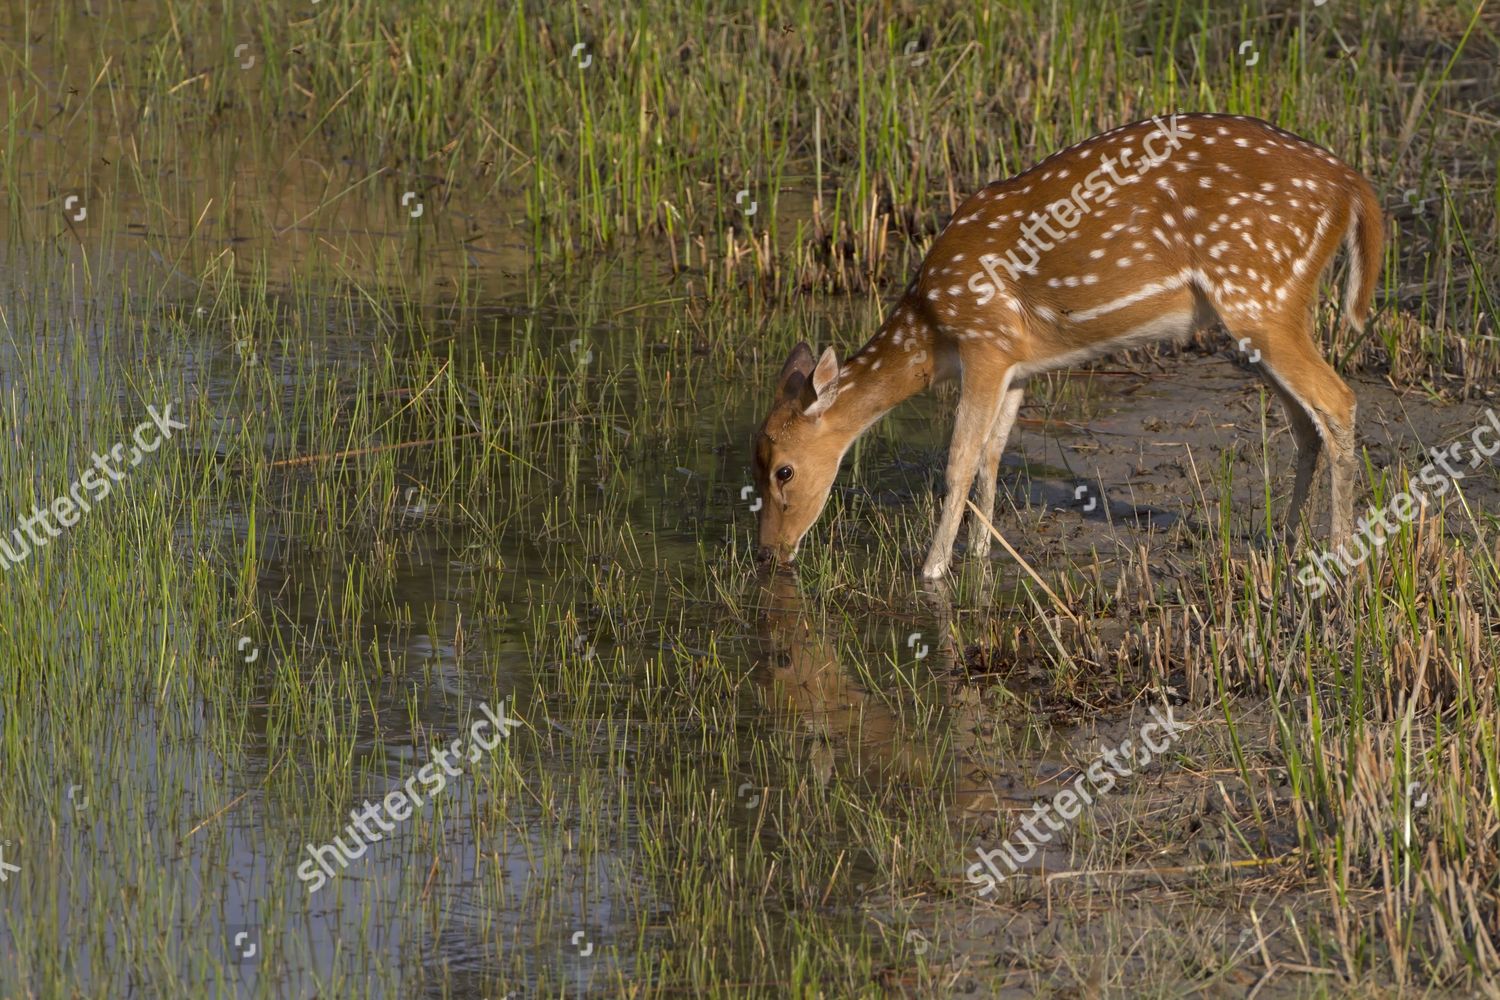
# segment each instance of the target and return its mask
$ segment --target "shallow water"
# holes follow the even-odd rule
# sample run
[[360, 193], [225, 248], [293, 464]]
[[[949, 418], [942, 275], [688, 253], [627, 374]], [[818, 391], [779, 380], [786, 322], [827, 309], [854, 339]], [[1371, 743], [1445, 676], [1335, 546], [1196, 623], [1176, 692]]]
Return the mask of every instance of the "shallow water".
[[[659, 368], [629, 362], [632, 342], [672, 344], [686, 316], [670, 304], [670, 289], [650, 285], [649, 268], [616, 261], [586, 272], [533, 273], [527, 293], [490, 298], [477, 290], [461, 310], [424, 304], [407, 327], [373, 314], [350, 326], [313, 317], [362, 315], [299, 284], [273, 299], [295, 335], [256, 339], [254, 363], [222, 341], [228, 331], [181, 302], [162, 306], [204, 350], [170, 361], [222, 430], [246, 426], [246, 367], [294, 404], [313, 370], [356, 399], [371, 352], [397, 338], [403, 353], [477, 382], [519, 350], [547, 357], [530, 382], [558, 395], [539, 445], [505, 457], [536, 468], [549, 485], [525, 490], [481, 459], [495, 444], [410, 421], [349, 449], [453, 437], [399, 452], [393, 475], [348, 480], [378, 494], [339, 509], [319, 463], [272, 467], [256, 502], [227, 502], [182, 536], [176, 560], [251, 574], [254, 604], [230, 622], [161, 621], [157, 638], [212, 627], [202, 655], [223, 657], [253, 693], [239, 723], [171, 657], [145, 642], [140, 663], [163, 698], [126, 705], [25, 787], [47, 786], [54, 800], [9, 835], [6, 858], [24, 868], [9, 890], [0, 948], [32, 958], [72, 940], [89, 942], [62, 961], [81, 990], [126, 988], [109, 967], [124, 949], [131, 972], [210, 991], [283, 996], [378, 994], [477, 996], [622, 992], [630, 983], [734, 982], [773, 993], [788, 985], [784, 968], [768, 976], [761, 956], [787, 942], [854, 942], [855, 961], [910, 966], [925, 937], [878, 935], [917, 862], [952, 880], [971, 862], [972, 830], [1070, 781], [1080, 754], [1060, 752], [1049, 717], [1020, 701], [998, 715], [966, 678], [966, 648], [1003, 623], [1020, 573], [1001, 556], [991, 585], [950, 600], [898, 574], [874, 594], [760, 579], [744, 557], [753, 519], [741, 494], [758, 393], [737, 371], [669, 345]], [[1225, 386], [1250, 401], [1258, 390], [1229, 366], [1193, 361], [1168, 399], [1127, 376], [1078, 401], [1050, 404], [1024, 426], [1001, 479], [1050, 557], [1136, 543], [1205, 515], [1181, 486], [1183, 441], [1234, 448], [1237, 421], [1198, 417]], [[914, 525], [904, 558], [914, 567], [941, 458], [943, 402], [923, 398], [883, 429], [830, 515], [847, 560], [872, 558], [890, 512]], [[293, 872], [319, 844], [344, 835], [350, 811], [402, 787], [478, 716], [481, 704], [509, 706], [526, 724], [311, 895]], [[696, 938], [702, 908], [754, 906], [759, 916], [707, 941]], [[260, 443], [278, 462], [306, 451], [294, 419]], [[483, 469], [469, 481], [436, 482], [432, 448], [458, 448], [452, 468]], [[1029, 862], [1035, 870], [1068, 867], [1061, 842]], [[88, 641], [88, 627], [56, 629], [59, 653]], [[287, 698], [317, 703], [288, 731]], [[1154, 419], [1174, 428], [1167, 441], [1140, 427]], [[662, 369], [680, 374], [681, 390], [653, 377]], [[34, 299], [13, 289], [8, 316]], [[732, 867], [745, 858], [756, 874], [750, 885]], [[1109, 504], [1084, 506], [1102, 482]], [[113, 674], [102, 672], [97, 695], [109, 697]], [[218, 449], [208, 434], [182, 447]], [[56, 303], [60, 329], [77, 314]], [[1024, 668], [1005, 683], [1024, 693]], [[24, 737], [61, 743], [58, 731]]]
[[[541, 261], [511, 207], [426, 200], [419, 216], [382, 177], [363, 181], [359, 165], [285, 167], [205, 155], [201, 177], [181, 177], [183, 202], [234, 201], [201, 226], [184, 210], [173, 228], [156, 228], [150, 208], [99, 192], [86, 224], [57, 226], [53, 203], [37, 245], [11, 244], [0, 382], [16, 442], [37, 440], [63, 406], [124, 418], [146, 371], [182, 388], [197, 417], [180, 448], [215, 458], [216, 503], [182, 515], [174, 547], [100, 556], [143, 565], [139, 586], [112, 588], [111, 604], [81, 613], [67, 573], [92, 559], [88, 550], [36, 552], [24, 581], [57, 616], [4, 622], [50, 651], [51, 706], [31, 714], [0, 710], [13, 747], [41, 748], [52, 770], [6, 766], [5, 859], [23, 870], [1, 887], [0, 953], [23, 956], [0, 980], [21, 991], [55, 962], [82, 993], [210, 992], [284, 996], [613, 994], [634, 984], [737, 983], [750, 992], [791, 990], [800, 948], [840, 955], [860, 982], [915, 965], [916, 939], [892, 917], [908, 896], [957, 878], [969, 863], [974, 824], [1059, 788], [1080, 759], [1059, 746], [1057, 717], [1027, 698], [1026, 664], [995, 663], [984, 648], [1022, 598], [1019, 570], [998, 552], [990, 584], [935, 597], [912, 581], [940, 475], [948, 403], [928, 395], [903, 407], [864, 442], [804, 557], [811, 584], [761, 580], [749, 563], [748, 444], [776, 358], [760, 346], [771, 323], [852, 350], [874, 326], [875, 303], [842, 301], [740, 317], [709, 308], [692, 277], [671, 277], [659, 247], [640, 245], [596, 259]], [[1042, 386], [1004, 462], [1002, 503], [1020, 508], [1007, 529], [1044, 568], [1082, 557], [1110, 576], [1121, 551], [1183, 537], [1215, 518], [1217, 456], [1238, 469], [1230, 500], [1238, 530], [1255, 524], [1261, 389], [1227, 364], [1193, 357], [1169, 371], [1121, 368]], [[344, 835], [350, 812], [405, 786], [481, 713], [503, 705], [524, 724], [310, 896], [296, 872], [310, 848]], [[64, 484], [10, 455], [5, 518]], [[369, 407], [383, 415], [378, 434], [342, 439], [330, 460], [310, 413], [356, 417]], [[979, 659], [1018, 695], [996, 710], [965, 673]], [[210, 619], [185, 613], [161, 594], [197, 578]], [[132, 488], [171, 497], [191, 484], [155, 481], [148, 462]], [[421, 407], [450, 382], [464, 412]], [[57, 355], [56, 380], [42, 383], [27, 359]], [[189, 278], [213, 258], [225, 269], [215, 284]], [[1031, 864], [1067, 867], [1061, 843]], [[246, 453], [279, 463], [245, 472]], [[68, 729], [81, 705], [94, 723]], [[236, 682], [249, 700], [225, 704]]]
[[[478, 258], [441, 225], [420, 241], [386, 226], [351, 234], [352, 221], [379, 208], [349, 197], [342, 222], [288, 223], [275, 237], [293, 239], [265, 280], [278, 321], [274, 329], [241, 331], [184, 295], [160, 256], [127, 240], [102, 268], [86, 234], [62, 251], [95, 271], [92, 305], [13, 290], [9, 316], [37, 307], [67, 331], [83, 313], [102, 339], [110, 336], [111, 300], [157, 278], [163, 290], [147, 306], [201, 348], [167, 363], [228, 433], [271, 401], [246, 397], [247, 370], [293, 407], [311, 371], [355, 394], [370, 354], [393, 342], [403, 355], [444, 358], [457, 379], [480, 379], [515, 351], [536, 350], [546, 361], [534, 381], [576, 401], [541, 447], [513, 456], [546, 474], [556, 488], [514, 497], [506, 481], [431, 484], [425, 447], [402, 452], [386, 496], [347, 520], [321, 509], [318, 464], [272, 469], [265, 503], [217, 508], [176, 556], [243, 564], [254, 577], [254, 607], [238, 621], [218, 623], [252, 692], [241, 732], [224, 733], [218, 705], [202, 701], [202, 740], [162, 741], [170, 706], [136, 705], [92, 738], [108, 742], [107, 765], [77, 767], [65, 777], [88, 797], [55, 826], [20, 831], [37, 893], [12, 898], [5, 949], [32, 949], [14, 928], [43, 927], [62, 943], [94, 930], [101, 943], [146, 930], [129, 915], [133, 872], [155, 871], [177, 907], [147, 921], [182, 978], [289, 996], [392, 987], [455, 996], [542, 983], [547, 990], [596, 989], [653, 975], [653, 952], [681, 950], [689, 929], [662, 877], [695, 856], [674, 860], [670, 823], [699, 821], [677, 812], [714, 785], [730, 841], [762, 839], [770, 851], [797, 829], [769, 830], [761, 810], [776, 801], [775, 783], [815, 797], [837, 782], [859, 792], [859, 807], [968, 812], [994, 797], [953, 746], [954, 649], [929, 611], [882, 620], [860, 601], [833, 627], [793, 588], [769, 600], [720, 546], [745, 546], [752, 520], [739, 493], [760, 395], [732, 370], [718, 371], [691, 349], [664, 364], [692, 381], [684, 390], [646, 384], [624, 362], [637, 343], [671, 345], [685, 320], [654, 262], [620, 258], [553, 274], [530, 270], [520, 293], [499, 254]], [[516, 736], [311, 895], [287, 873], [344, 830], [349, 811], [398, 789], [476, 716], [477, 703], [512, 706], [527, 724]], [[421, 329], [343, 290], [293, 280], [299, 254], [314, 239], [368, 259], [421, 253], [423, 288], [465, 285], [461, 306], [414, 303]], [[881, 864], [862, 838], [819, 834], [811, 869], [854, 869], [861, 892], [829, 888], [813, 904], [797, 877], [768, 891], [785, 909], [771, 925], [857, 926]], [[928, 485], [940, 443], [930, 398], [898, 417], [902, 460], [844, 492], [845, 500], [905, 504]], [[311, 732], [281, 733], [269, 705], [295, 691], [325, 703]], [[708, 964], [755, 978], [747, 942], [727, 942]], [[278, 461], [305, 452], [294, 418], [262, 443]], [[109, 981], [86, 948], [71, 973], [82, 987]], [[1028, 486], [1032, 498], [1066, 507], [1066, 482]], [[305, 205], [294, 197], [268, 199], [276, 220], [301, 219]], [[336, 783], [311, 796], [297, 775], [308, 768], [333, 773]], [[450, 436], [414, 422], [382, 442]], [[108, 859], [132, 833], [132, 862], [123, 872]], [[163, 666], [162, 684], [183, 686], [194, 703], [192, 680]], [[674, 788], [665, 816], [640, 805]], [[204, 434], [183, 447], [214, 449]], [[119, 827], [97, 817], [131, 816]]]

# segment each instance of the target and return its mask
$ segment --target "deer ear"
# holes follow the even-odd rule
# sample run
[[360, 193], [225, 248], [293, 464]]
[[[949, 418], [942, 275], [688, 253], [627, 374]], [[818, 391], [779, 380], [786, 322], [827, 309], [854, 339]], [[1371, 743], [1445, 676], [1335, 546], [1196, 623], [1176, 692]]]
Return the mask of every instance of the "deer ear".
[[778, 394], [796, 396], [800, 394], [806, 379], [814, 370], [814, 360], [812, 351], [806, 342], [800, 342], [792, 351], [784, 365], [778, 378]]
[[823, 353], [811, 375], [810, 382], [810, 392], [812, 397], [804, 408], [804, 416], [817, 418], [831, 406], [838, 394], [838, 385], [839, 363], [834, 348], [830, 347]]

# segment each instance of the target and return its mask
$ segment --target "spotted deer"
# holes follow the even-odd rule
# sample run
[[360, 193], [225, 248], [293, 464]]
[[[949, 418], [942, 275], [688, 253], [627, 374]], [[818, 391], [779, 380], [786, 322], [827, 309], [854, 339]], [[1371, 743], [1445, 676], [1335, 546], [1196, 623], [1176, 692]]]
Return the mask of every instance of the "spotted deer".
[[[874, 337], [842, 364], [831, 347], [816, 359], [806, 343], [797, 345], [780, 372], [774, 403], [754, 442], [754, 476], [761, 498], [759, 553], [789, 563], [825, 505], [842, 458], [854, 440], [893, 407], [930, 385], [956, 377], [962, 386], [946, 469], [947, 492], [922, 576], [937, 580], [948, 569], [965, 502], [977, 475], [979, 510], [992, 517], [999, 461], [1029, 377], [1134, 345], [1166, 339], [1179, 340], [1220, 325], [1256, 364], [1286, 406], [1299, 457], [1286, 526], [1296, 528], [1324, 445], [1331, 456], [1332, 542], [1346, 540], [1351, 527], [1356, 398], [1315, 346], [1313, 318], [1319, 280], [1342, 242], [1349, 246], [1344, 316], [1357, 330], [1364, 326], [1382, 263], [1383, 228], [1380, 204], [1368, 181], [1332, 153], [1270, 123], [1243, 116], [1183, 114], [1127, 124], [1060, 151], [1020, 175], [984, 187], [960, 205]], [[988, 556], [990, 536], [976, 523], [970, 530], [972, 554]]]

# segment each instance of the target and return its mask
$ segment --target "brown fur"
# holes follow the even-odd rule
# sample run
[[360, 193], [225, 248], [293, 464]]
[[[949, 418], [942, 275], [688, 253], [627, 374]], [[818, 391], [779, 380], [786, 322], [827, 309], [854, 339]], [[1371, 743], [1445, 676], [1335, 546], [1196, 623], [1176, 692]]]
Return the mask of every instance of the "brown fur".
[[[1300, 457], [1287, 522], [1298, 522], [1323, 444], [1332, 457], [1332, 541], [1346, 538], [1351, 525], [1355, 397], [1315, 347], [1312, 320], [1319, 278], [1343, 242], [1348, 241], [1351, 265], [1345, 317], [1358, 327], [1365, 319], [1378, 280], [1383, 236], [1379, 203], [1367, 180], [1324, 149], [1262, 121], [1236, 116], [1194, 114], [1125, 125], [1055, 154], [1021, 175], [989, 185], [966, 200], [937, 239], [903, 296], [874, 337], [841, 367], [831, 348], [814, 364], [811, 349], [800, 343], [783, 367], [775, 402], [755, 441], [755, 478], [762, 496], [761, 551], [787, 562], [824, 506], [843, 455], [855, 438], [890, 408], [936, 381], [959, 376], [962, 389], [947, 468], [948, 492], [923, 574], [933, 580], [946, 572], [969, 488], [978, 475], [980, 510], [992, 512], [998, 463], [1028, 376], [1137, 343], [1181, 337], [1220, 324], [1258, 365], [1288, 407]], [[988, 535], [976, 530], [970, 549], [987, 555]]]

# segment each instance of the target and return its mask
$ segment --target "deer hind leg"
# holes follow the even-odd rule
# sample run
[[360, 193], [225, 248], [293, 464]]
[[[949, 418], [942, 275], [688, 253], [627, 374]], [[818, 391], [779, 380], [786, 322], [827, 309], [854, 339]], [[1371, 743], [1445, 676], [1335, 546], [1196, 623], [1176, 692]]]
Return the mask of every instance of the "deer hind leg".
[[982, 449], [1003, 405], [1010, 378], [1010, 365], [996, 366], [970, 362], [967, 358], [962, 377], [962, 387], [946, 470], [947, 491], [930, 550], [921, 572], [925, 579], [936, 580], [944, 575], [951, 561], [952, 551], [967, 499], [980, 463]]
[[1288, 529], [1295, 529], [1294, 518], [1300, 517], [1322, 446], [1328, 449], [1332, 474], [1330, 542], [1335, 546], [1349, 540], [1353, 517], [1354, 445], [1357, 398], [1314, 346], [1312, 315], [1307, 312], [1298, 317], [1288, 317], [1257, 330], [1246, 330], [1253, 347], [1260, 351], [1262, 368], [1287, 403], [1299, 449], [1297, 477], [1288, 514]]
[[[995, 515], [995, 502], [998, 470], [1003, 452], [1023, 398], [1023, 388], [1007, 388], [1000, 408], [985, 444], [978, 476], [978, 508], [993, 522]], [[972, 518], [969, 525], [970, 552], [978, 558], [988, 558], [991, 544], [991, 534], [976, 518]]]
[[[1299, 530], [1306, 516], [1305, 506], [1322, 452], [1323, 438], [1313, 419], [1296, 396], [1287, 391], [1276, 379], [1268, 376], [1267, 381], [1280, 398], [1287, 413], [1297, 450], [1296, 474], [1292, 495], [1285, 514], [1285, 533], [1289, 541]], [[1267, 535], [1271, 534], [1268, 526]]]

